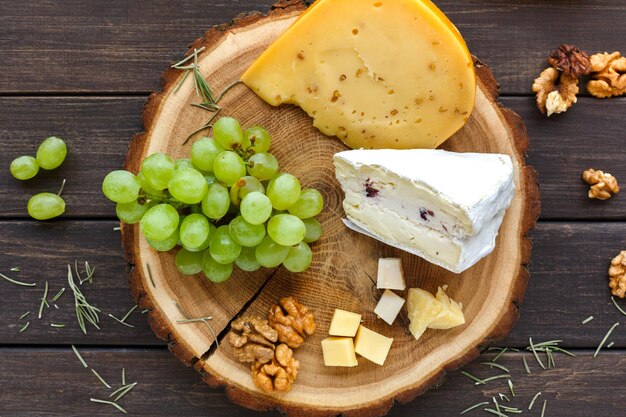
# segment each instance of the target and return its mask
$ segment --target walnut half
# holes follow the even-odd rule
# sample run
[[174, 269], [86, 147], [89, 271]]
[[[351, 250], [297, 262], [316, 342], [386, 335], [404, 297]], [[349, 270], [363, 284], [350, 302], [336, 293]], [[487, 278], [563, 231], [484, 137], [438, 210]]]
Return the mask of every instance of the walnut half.
[[612, 290], [612, 294], [618, 297], [622, 298], [626, 298], [626, 251], [621, 251], [618, 255], [611, 260], [611, 265], [608, 271], [609, 279], [610, 279], [609, 286]]
[[279, 300], [279, 305], [273, 305], [270, 309], [268, 317], [270, 325], [278, 331], [278, 340], [292, 348], [298, 348], [303, 344], [305, 336], [314, 334], [316, 326], [313, 314], [309, 312], [307, 308], [301, 304], [293, 297], [286, 297]]
[[549, 117], [553, 114], [564, 112], [577, 102], [576, 94], [579, 92], [578, 79], [572, 77], [560, 72], [553, 67], [549, 67], [542, 72], [538, 78], [534, 80], [532, 87], [532, 91], [536, 93], [536, 99], [537, 105], [541, 112]]
[[285, 392], [290, 391], [296, 379], [299, 368], [299, 361], [294, 358], [292, 349], [283, 343], [278, 345], [275, 350], [275, 354], [270, 363], [255, 362], [252, 368], [252, 374], [255, 385], [267, 393], [278, 392]]
[[619, 51], [609, 54], [605, 52], [592, 55], [591, 60], [592, 80], [588, 82], [587, 87], [589, 93], [598, 98], [605, 98], [622, 95], [626, 93], [626, 57], [622, 57]]
[[257, 317], [241, 317], [231, 323], [231, 331], [229, 334], [229, 341], [239, 362], [252, 362], [267, 363], [274, 357], [275, 343], [278, 339], [277, 332], [269, 325], [267, 320], [263, 320]]
[[595, 170], [590, 168], [583, 172], [582, 177], [584, 181], [591, 185], [588, 195], [589, 198], [593, 198], [601, 200], [606, 200], [611, 198], [612, 194], [618, 193], [620, 191], [617, 179], [609, 173], [605, 173], [600, 170]]

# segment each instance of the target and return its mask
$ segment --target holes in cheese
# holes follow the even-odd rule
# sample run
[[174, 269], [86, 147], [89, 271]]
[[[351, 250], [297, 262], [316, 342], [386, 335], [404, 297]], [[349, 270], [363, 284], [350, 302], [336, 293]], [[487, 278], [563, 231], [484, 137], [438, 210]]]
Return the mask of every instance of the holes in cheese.
[[286, 102], [298, 105], [312, 117], [314, 126], [327, 135], [336, 136], [353, 148], [434, 148], [446, 140], [466, 123], [474, 105], [476, 86], [472, 57], [458, 31], [439, 9], [427, 0], [388, 0], [370, 3], [362, 0], [318, 0], [260, 56], [242, 76], [242, 81], [269, 104], [276, 106]]

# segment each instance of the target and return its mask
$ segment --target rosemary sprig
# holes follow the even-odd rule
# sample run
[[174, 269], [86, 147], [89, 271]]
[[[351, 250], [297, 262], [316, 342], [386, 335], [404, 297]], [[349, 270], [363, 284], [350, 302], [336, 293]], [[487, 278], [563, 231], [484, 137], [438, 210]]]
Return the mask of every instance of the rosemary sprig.
[[77, 357], [83, 366], [84, 368], [88, 368], [88, 366], [87, 364], [74, 345], [71, 345], [71, 347]]
[[36, 286], [36, 283], [28, 283], [20, 281], [15, 280], [1, 273], [0, 272], [0, 277], [12, 283], [17, 285], [24, 286], [32, 287]]
[[614, 297], [611, 297], [611, 299], [614, 305], [618, 311], [622, 314], [626, 316], [626, 311], [620, 307]]
[[127, 414], [126, 410], [123, 408], [118, 404], [114, 402], [103, 400], [92, 398], [90, 398], [90, 401], [97, 403], [106, 404], [112, 405], [113, 406], [121, 412], [125, 414]]
[[27, 322], [19, 331], [20, 333], [26, 330], [28, 327], [30, 323], [31, 322]]
[[32, 312], [28, 311], [26, 312], [19, 317], [20, 321], [21, 320], [28, 316], [28, 315]]
[[460, 416], [461, 415], [465, 414], [471, 411], [484, 405], [488, 405], [490, 403], [488, 402], [481, 402], [471, 406], [460, 412]]
[[607, 340], [613, 331], [619, 324], [619, 322], [616, 322], [608, 331], [598, 346], [593, 356], [595, 359], [599, 353], [604, 344]]
[[588, 317], [582, 321], [582, 323], [583, 325], [588, 323], [594, 319], [594, 317], [592, 316], [590, 316]]
[[102, 377], [95, 369], [91, 368], [92, 373], [94, 374], [103, 385], [109, 389], [113, 388], [102, 378]]
[[537, 392], [533, 398], [532, 399], [529, 405], [528, 409], [529, 411], [533, 409], [532, 408], [537, 398], [542, 394], [541, 392]]
[[[102, 311], [89, 304], [83, 293], [75, 282], [72, 272], [71, 266], [68, 263], [68, 285], [74, 296], [75, 302], [75, 309], [77, 321], [84, 334], [87, 334], [86, 325], [85, 320], [98, 329], [99, 318], [98, 314]], [[88, 271], [88, 275], [93, 275], [93, 270], [90, 270], [91, 274]]]
[[43, 298], [42, 296], [41, 301], [38, 313], [38, 319], [41, 319], [43, 311], [44, 305], [48, 305], [47, 298], [49, 288], [48, 281], [46, 281], [45, 284]]

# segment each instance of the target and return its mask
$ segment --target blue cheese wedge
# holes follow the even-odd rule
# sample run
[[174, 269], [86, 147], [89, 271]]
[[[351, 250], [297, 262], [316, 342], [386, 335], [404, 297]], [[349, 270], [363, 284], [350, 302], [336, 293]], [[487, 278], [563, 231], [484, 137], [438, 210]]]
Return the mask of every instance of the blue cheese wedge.
[[337, 153], [334, 157], [337, 178], [345, 194], [343, 206], [347, 219], [343, 221], [353, 230], [363, 233], [388, 244], [414, 254], [455, 273], [461, 273], [492, 252], [501, 222], [514, 194], [513, 163], [509, 156], [500, 154], [457, 153], [440, 150], [413, 149], [409, 150], [354, 150]]

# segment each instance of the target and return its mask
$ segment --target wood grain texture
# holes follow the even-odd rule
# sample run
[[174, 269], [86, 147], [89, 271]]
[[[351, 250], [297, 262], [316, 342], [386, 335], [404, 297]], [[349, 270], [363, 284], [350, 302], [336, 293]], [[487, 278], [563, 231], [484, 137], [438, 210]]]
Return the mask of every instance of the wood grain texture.
[[[141, 129], [141, 112], [145, 97], [112, 98], [100, 97], [72, 97], [0, 98], [0, 134], [3, 141], [9, 145], [4, 152], [0, 152], [0, 167], [8, 167], [12, 159], [22, 154], [34, 154], [41, 140], [51, 134], [58, 134], [68, 141], [70, 154], [64, 165], [57, 170], [41, 173], [33, 180], [20, 182], [7, 175], [0, 175], [0, 218], [26, 217], [25, 207], [29, 197], [36, 192], [57, 190], [63, 178], [69, 180], [64, 195], [67, 201], [67, 218], [114, 218], [114, 206], [101, 193], [100, 184], [106, 173], [121, 168], [131, 137]], [[626, 149], [623, 145], [624, 115], [626, 111], [626, 97], [602, 101], [582, 97], [577, 104], [565, 114], [549, 118], [543, 116], [536, 110], [533, 98], [515, 97], [501, 97], [501, 103], [521, 115], [527, 127], [531, 143], [528, 153], [529, 163], [538, 171], [543, 193], [541, 219], [626, 220], [626, 194], [620, 194], [607, 201], [589, 200], [586, 195], [588, 187], [580, 178], [582, 171], [588, 167], [605, 170], [626, 182]], [[33, 107], [38, 109], [36, 121], [30, 112]]]
[[[274, 0], [218, 1], [189, 0], [182, 8], [179, 3], [163, 0], [144, 0], [129, 2], [122, 0], [57, 0], [42, 2], [20, 2], [1, 0], [0, 5], [0, 51], [6, 51], [3, 55], [3, 70], [0, 76], [0, 93], [70, 92], [148, 92], [159, 88], [159, 76], [164, 68], [181, 57], [189, 40], [202, 35], [210, 26], [227, 22], [240, 13], [256, 10], [266, 12]], [[590, 51], [623, 50], [626, 28], [622, 22], [626, 7], [622, 0], [565, 0], [556, 2], [547, 0], [525, 0], [512, 2], [485, 0], [458, 1], [454, 0], [438, 0], [437, 4], [458, 27], [466, 39], [471, 51], [490, 65], [502, 86], [503, 94], [530, 94], [530, 85], [545, 64], [548, 52], [562, 42], [570, 42]]]
[[[18, 287], [0, 280], [0, 294], [11, 302], [0, 303], [0, 345], [15, 344], [54, 344], [79, 343], [93, 345], [118, 345], [133, 346], [164, 345], [150, 330], [146, 317], [135, 313], [128, 322], [136, 326], [133, 330], [118, 324], [104, 314], [102, 331], [91, 330], [84, 336], [77, 327], [69, 293], [65, 293], [58, 304], [60, 309], [46, 309], [42, 321], [34, 319], [43, 291], [42, 282], [49, 280], [51, 292], [67, 285], [66, 264], [76, 259], [89, 261], [97, 269], [94, 285], [86, 288], [85, 295], [98, 307], [119, 317], [132, 306], [125, 269], [119, 233], [112, 230], [118, 223], [111, 221], [62, 221], [45, 224], [29, 221], [0, 221], [0, 254], [0, 272], [27, 281], [32, 279], [40, 284], [35, 288]], [[531, 275], [520, 317], [511, 334], [498, 345], [513, 347], [525, 346], [530, 335], [536, 340], [563, 339], [564, 346], [578, 348], [594, 348], [610, 326], [623, 318], [610, 302], [607, 275], [608, 263], [615, 254], [626, 247], [626, 223], [540, 223], [531, 235], [534, 243], [533, 254], [529, 267]], [[613, 337], [617, 347], [626, 349], [626, 330], [618, 328]], [[20, 326], [19, 316], [29, 310], [31, 323], [26, 332], [18, 333]], [[49, 322], [66, 323], [67, 328], [55, 329], [49, 327]], [[591, 314], [596, 318], [585, 326], [579, 323]], [[9, 269], [16, 266], [23, 268], [21, 273], [12, 273]], [[626, 301], [619, 304], [626, 309]]]
[[[525, 126], [518, 115], [496, 104], [497, 84], [488, 68], [478, 61], [475, 65], [479, 84], [475, 108], [466, 126], [443, 145], [447, 150], [504, 153], [513, 157], [516, 194], [502, 225], [494, 253], [459, 277], [407, 253], [346, 230], [341, 221], [343, 196], [334, 178], [333, 154], [345, 148], [339, 141], [325, 136], [311, 126], [309, 117], [294, 106], [270, 107], [243, 86], [230, 92], [220, 104], [225, 111], [221, 114], [235, 116], [245, 126], [262, 124], [272, 133], [274, 153], [284, 169], [302, 179], [304, 186], [313, 186], [325, 196], [326, 208], [319, 217], [325, 229], [322, 239], [313, 246], [314, 262], [306, 272], [294, 275], [282, 268], [247, 274], [237, 270], [226, 284], [213, 285], [201, 277], [183, 277], [175, 269], [172, 254], [160, 254], [151, 249], [136, 226], [122, 227], [123, 243], [131, 268], [131, 290], [140, 306], [151, 308], [152, 327], [182, 361], [203, 373], [210, 386], [226, 386], [227, 395], [236, 403], [257, 410], [277, 408], [293, 416], [331, 416], [339, 413], [354, 416], [373, 416], [387, 413], [395, 401], [408, 402], [437, 382], [446, 371], [460, 367], [478, 355], [477, 345], [505, 338], [517, 317], [517, 307], [522, 301], [528, 275], [525, 267], [530, 255], [530, 243], [524, 236], [534, 225], [539, 213], [539, 195], [535, 171], [523, 162], [528, 143]], [[217, 333], [225, 332], [230, 321], [240, 314], [265, 315], [272, 302], [285, 295], [293, 295], [317, 313], [319, 329], [327, 329], [333, 308], [362, 311], [367, 326], [394, 338], [395, 344], [383, 372], [368, 362], [353, 370], [326, 368], [320, 364], [322, 331], [312, 337], [298, 352], [302, 372], [308, 372], [308, 379], [299, 381], [289, 393], [273, 396], [261, 393], [250, 380], [248, 367], [238, 363], [228, 346], [212, 349], [215, 336], [200, 323], [194, 328], [175, 324], [182, 314], [175, 308], [176, 301], [193, 316], [213, 315], [211, 323]], [[375, 276], [376, 260], [382, 256], [401, 257], [410, 285], [433, 291], [439, 286], [449, 284], [448, 294], [463, 303], [467, 325], [448, 332], [429, 332], [417, 345], [404, 326], [382, 326], [372, 314], [377, 298], [369, 278]], [[198, 62], [207, 78], [214, 80], [216, 92], [237, 80], [241, 73], [304, 10], [301, 1], [280, 1], [268, 16], [252, 15], [237, 19], [232, 26], [215, 28], [193, 43], [193, 48], [206, 47]], [[151, 95], [143, 114], [145, 133], [135, 136], [126, 161], [126, 169], [136, 172], [145, 157], [154, 152], [165, 152], [175, 157], [183, 156], [193, 141], [182, 147], [185, 136], [208, 118], [189, 105], [197, 100], [192, 83], [177, 86], [182, 75], [171, 69], [164, 74], [164, 91]], [[293, 131], [298, 132], [298, 140], [293, 140]]]
[[[533, 373], [526, 376], [520, 354], [505, 354], [498, 362], [510, 369], [516, 397], [511, 396], [505, 379], [493, 381], [484, 386], [476, 386], [458, 371], [450, 374], [445, 384], [406, 405], [398, 405], [391, 410], [388, 417], [417, 416], [453, 417], [467, 407], [503, 393], [511, 400], [510, 405], [524, 409], [524, 415], [540, 416], [543, 400], [548, 400], [545, 416], [587, 417], [591, 416], [622, 417], [626, 395], [619, 388], [626, 377], [626, 356], [621, 352], [608, 350], [593, 360], [591, 351], [577, 351], [577, 358], [555, 355], [556, 369], [541, 371], [531, 354], [524, 353]], [[281, 415], [277, 412], [261, 413], [244, 409], [230, 403], [222, 391], [208, 389], [193, 372], [181, 366], [175, 358], [164, 349], [137, 349], [132, 351], [82, 348], [78, 346], [84, 359], [110, 383], [120, 384], [122, 366], [126, 368], [127, 380], [139, 385], [119, 402], [134, 416], [159, 417], [185, 416], [190, 417], [247, 417], [254, 416], [277, 417]], [[83, 368], [69, 348], [57, 349], [42, 349], [2, 348], [0, 352], [0, 383], [2, 387], [0, 411], [4, 417], [29, 417], [33, 416], [62, 417], [70, 415], [76, 417], [111, 416], [121, 415], [109, 406], [90, 402], [89, 397], [106, 399], [111, 391], [103, 387], [89, 370]], [[478, 363], [493, 359], [494, 353], [483, 355], [466, 368], [468, 372], [485, 377], [501, 373]], [[528, 403], [538, 391], [542, 392], [531, 412], [527, 411]], [[484, 416], [488, 414], [479, 410], [465, 415], [469, 416]], [[33, 395], [32, 400], [25, 400], [25, 391]]]

